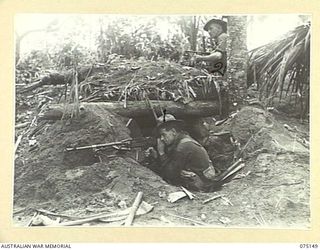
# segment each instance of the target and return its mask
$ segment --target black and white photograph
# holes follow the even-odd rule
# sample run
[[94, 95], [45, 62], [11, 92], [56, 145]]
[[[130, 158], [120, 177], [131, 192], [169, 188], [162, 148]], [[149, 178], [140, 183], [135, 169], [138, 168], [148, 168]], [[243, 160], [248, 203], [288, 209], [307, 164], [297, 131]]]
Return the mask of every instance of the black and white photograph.
[[219, 14], [215, 13], [179, 15], [70, 14], [19, 13], [14, 16], [14, 77], [15, 81], [14, 170], [12, 208], [12, 223], [14, 227], [170, 227], [288, 229], [311, 229], [310, 188], [310, 48], [312, 16], [308, 14]]

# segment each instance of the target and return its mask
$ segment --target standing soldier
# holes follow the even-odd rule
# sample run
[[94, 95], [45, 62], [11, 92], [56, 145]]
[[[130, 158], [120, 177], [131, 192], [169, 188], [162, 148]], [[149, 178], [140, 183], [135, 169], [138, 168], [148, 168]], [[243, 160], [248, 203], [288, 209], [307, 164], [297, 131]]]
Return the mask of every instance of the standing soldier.
[[212, 50], [209, 55], [195, 55], [193, 59], [197, 62], [203, 62], [208, 67], [206, 67], [210, 73], [217, 72], [224, 76], [226, 70], [227, 62], [227, 57], [226, 50], [228, 37], [227, 32], [227, 24], [225, 21], [218, 19], [211, 19], [204, 25], [204, 30], [208, 32], [210, 36], [209, 43]]

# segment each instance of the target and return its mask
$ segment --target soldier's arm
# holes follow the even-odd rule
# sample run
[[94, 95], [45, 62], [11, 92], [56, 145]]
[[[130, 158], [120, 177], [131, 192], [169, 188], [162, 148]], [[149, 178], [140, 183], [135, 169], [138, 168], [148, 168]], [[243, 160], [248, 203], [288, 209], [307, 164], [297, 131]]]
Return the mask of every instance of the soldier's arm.
[[205, 55], [201, 56], [202, 55], [196, 55], [195, 58], [196, 61], [201, 61], [212, 62], [216, 61], [221, 60], [223, 56], [222, 52], [218, 51], [216, 51], [214, 52], [209, 55]]
[[212, 62], [217, 61], [222, 59], [223, 55], [226, 51], [227, 45], [228, 36], [225, 32], [218, 37], [218, 44], [214, 51], [209, 55], [200, 56], [196, 56], [196, 61], [201, 61]]

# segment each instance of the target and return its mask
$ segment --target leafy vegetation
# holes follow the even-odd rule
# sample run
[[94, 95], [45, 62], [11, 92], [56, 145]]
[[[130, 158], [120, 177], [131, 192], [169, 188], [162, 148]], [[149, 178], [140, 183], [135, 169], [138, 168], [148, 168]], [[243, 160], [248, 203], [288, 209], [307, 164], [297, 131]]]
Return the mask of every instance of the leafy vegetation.
[[250, 51], [249, 58], [248, 81], [255, 84], [260, 93], [260, 100], [263, 99], [269, 102], [276, 100], [280, 102], [285, 98], [289, 97], [290, 102], [293, 96], [295, 105], [300, 104], [301, 110], [301, 116], [305, 116], [309, 112], [310, 68], [310, 24], [306, 24], [298, 27], [292, 31], [288, 32], [282, 39], [275, 41], [263, 46]]
[[[90, 30], [80, 15], [76, 17], [69, 17], [65, 20], [59, 21], [55, 20], [46, 27], [25, 32], [21, 35], [17, 34], [17, 38], [16, 42], [18, 50], [16, 50], [16, 83], [22, 84], [33, 82], [40, 76], [46, 73], [47, 69], [60, 71], [73, 68], [74, 66], [89, 65], [96, 63], [107, 63], [113, 60], [116, 56], [121, 56], [127, 59], [137, 59], [141, 57], [153, 61], [161, 59], [171, 60], [176, 62], [180, 61], [185, 50], [196, 49], [203, 34], [198, 32], [199, 24], [203, 24], [205, 19], [201, 17], [186, 16], [180, 17], [169, 16], [147, 17], [142, 16], [120, 17], [101, 16], [95, 23], [96, 31], [89, 34]], [[31, 34], [42, 34], [46, 41], [44, 47], [35, 49], [27, 54], [20, 55], [20, 47], [25, 38], [33, 35]], [[82, 35], [84, 39], [90, 36], [96, 45], [86, 47], [81, 43]], [[161, 25], [172, 30], [165, 35], [161, 29]]]

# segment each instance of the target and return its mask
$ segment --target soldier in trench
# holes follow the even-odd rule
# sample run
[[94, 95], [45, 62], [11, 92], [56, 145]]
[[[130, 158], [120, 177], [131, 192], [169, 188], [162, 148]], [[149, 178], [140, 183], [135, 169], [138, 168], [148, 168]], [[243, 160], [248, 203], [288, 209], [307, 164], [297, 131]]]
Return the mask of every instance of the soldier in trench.
[[157, 140], [157, 148], [149, 148], [146, 153], [147, 157], [154, 159], [154, 161], [151, 168], [161, 176], [167, 182], [174, 185], [181, 185], [191, 190], [200, 191], [208, 191], [210, 188], [216, 172], [211, 162], [207, 152], [200, 143], [193, 139], [185, 130], [186, 125], [182, 120], [178, 120], [173, 116], [169, 114], [165, 114], [165, 120], [163, 116], [158, 119], [159, 123], [156, 129], [158, 139]]

